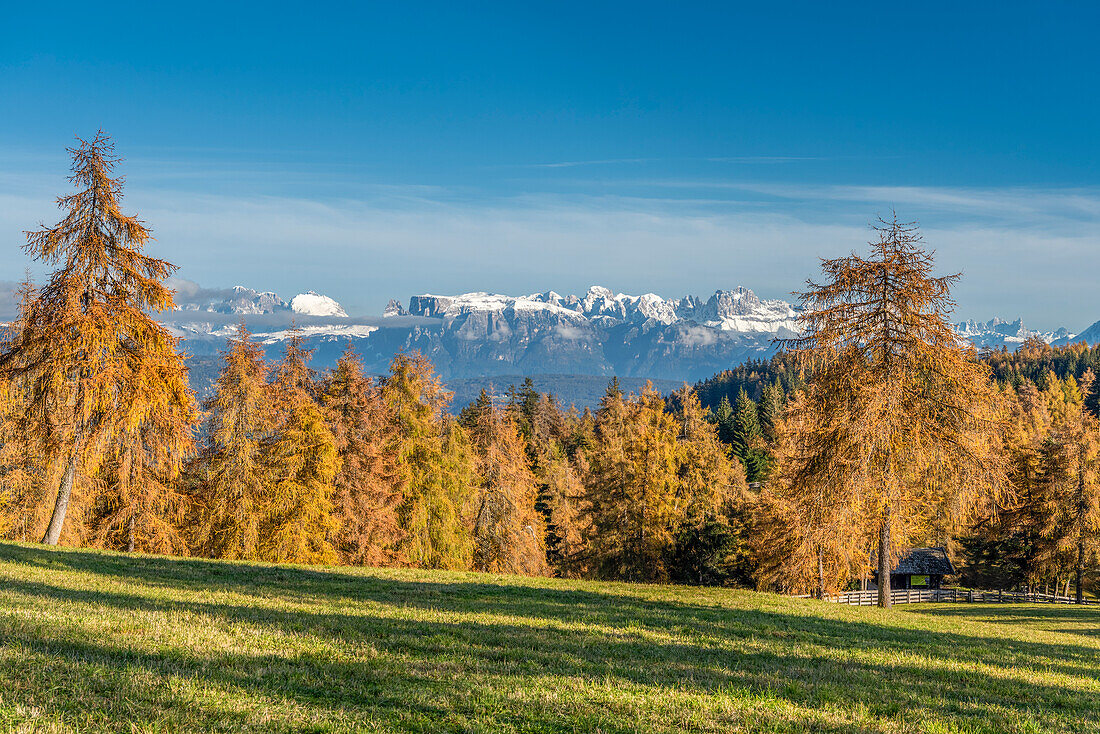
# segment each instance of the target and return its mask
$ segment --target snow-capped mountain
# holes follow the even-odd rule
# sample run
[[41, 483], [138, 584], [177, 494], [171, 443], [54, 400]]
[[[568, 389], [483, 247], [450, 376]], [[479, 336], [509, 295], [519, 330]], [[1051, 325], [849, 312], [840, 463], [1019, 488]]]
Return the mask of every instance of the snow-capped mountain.
[[238, 315], [276, 314], [286, 312], [310, 316], [347, 318], [347, 314], [337, 301], [327, 296], [310, 291], [296, 295], [288, 302], [272, 291], [262, 292], [238, 285], [228, 289], [178, 288], [176, 298], [178, 312], [201, 312]]
[[[376, 326], [350, 319], [338, 302], [327, 296], [311, 291], [299, 294], [287, 301], [271, 291], [262, 292], [241, 286], [225, 289], [205, 289], [187, 281], [177, 281], [177, 310], [164, 315], [165, 324], [177, 336], [185, 340], [185, 348], [194, 355], [212, 355], [224, 347], [225, 340], [237, 334], [240, 322], [244, 320], [256, 340], [270, 348], [271, 356], [276, 355], [287, 338], [295, 332], [314, 348], [329, 342], [342, 346], [348, 339], [361, 340], [378, 330]], [[339, 352], [334, 346], [323, 350], [326, 355]]]
[[1100, 320], [1090, 325], [1087, 329], [1076, 335], [1070, 334], [1065, 337], [1056, 340], [1051, 343], [1055, 345], [1061, 346], [1073, 343], [1084, 342], [1091, 346], [1095, 346], [1100, 343]]
[[179, 291], [177, 295], [177, 311], [202, 311], [212, 313], [244, 315], [251, 315], [273, 313], [290, 310], [290, 305], [273, 292], [259, 292], [253, 289], [238, 285], [226, 290], [195, 289], [191, 292]]
[[[286, 339], [297, 333], [315, 353], [313, 368], [329, 368], [351, 340], [370, 373], [384, 373], [395, 352], [417, 350], [428, 356], [445, 379], [454, 380], [523, 375], [611, 375], [693, 382], [752, 359], [766, 359], [776, 352], [780, 341], [798, 335], [798, 310], [786, 301], [761, 299], [745, 287], [717, 291], [709, 297], [664, 298], [654, 294], [628, 295], [595, 285], [581, 295], [562, 295], [553, 291], [517, 296], [479, 292], [456, 295], [413, 295], [406, 306], [392, 299], [380, 317], [352, 317], [333, 299], [309, 290], [285, 301], [276, 294], [240, 287], [219, 291], [194, 287], [180, 297], [180, 308], [165, 319], [174, 332], [185, 339], [185, 348], [214, 369], [216, 355], [242, 318], [273, 360], [280, 356]], [[1044, 334], [1025, 328], [1021, 321], [988, 320], [957, 323], [957, 332], [980, 348], [1015, 349], [1031, 336], [1065, 344], [1072, 336], [1064, 329]]]
[[522, 296], [476, 293], [448, 296], [424, 294], [411, 297], [407, 308], [392, 300], [381, 318], [350, 318], [335, 300], [310, 291], [285, 301], [277, 295], [239, 287], [222, 292], [194, 288], [180, 300], [181, 307], [166, 320], [193, 354], [213, 356], [234, 332], [241, 317], [273, 358], [294, 329], [317, 351], [314, 367], [329, 367], [350, 338], [372, 372], [384, 372], [392, 356], [400, 350], [419, 350], [431, 358], [445, 379], [510, 374], [543, 374], [615, 375], [693, 381], [753, 358], [768, 358], [777, 348], [775, 340], [796, 335], [798, 314], [784, 301], [762, 300], [745, 287], [717, 292], [705, 300], [693, 295], [671, 300], [654, 294], [628, 295], [594, 285], [585, 294], [563, 296], [552, 291]]
[[1024, 326], [1020, 318], [1010, 322], [995, 318], [984, 323], [971, 320], [955, 324], [955, 329], [959, 335], [969, 340], [980, 349], [998, 349], [1004, 347], [1011, 351], [1018, 349], [1029, 338], [1038, 338], [1048, 343], [1067, 342], [1075, 336], [1063, 327], [1051, 332], [1041, 332], [1029, 329]]
[[409, 315], [408, 312], [400, 302], [391, 298], [388, 303], [383, 312], [383, 317], [405, 316]]
[[407, 311], [425, 322], [409, 342], [433, 359], [448, 374], [463, 377], [488, 374], [582, 374], [636, 376], [693, 381], [753, 358], [765, 358], [776, 351], [776, 340], [796, 335], [797, 313], [786, 301], [763, 301], [746, 288], [717, 292], [705, 301], [694, 296], [668, 300], [652, 293], [634, 297], [594, 285], [582, 296], [563, 296], [552, 291], [524, 296], [510, 296], [477, 292], [454, 296], [426, 295], [412, 296]]
[[604, 287], [592, 286], [584, 296], [562, 296], [554, 292], [515, 297], [480, 292], [453, 296], [420, 295], [411, 297], [408, 313], [412, 315], [453, 320], [475, 313], [520, 314], [550, 314], [566, 320], [581, 321], [599, 327], [610, 328], [626, 323], [670, 326], [682, 322], [720, 331], [766, 334], [784, 338], [796, 335], [798, 315], [789, 303], [778, 300], [761, 300], [750, 290], [740, 287], [732, 291], [718, 291], [705, 302], [694, 296], [687, 296], [681, 299], [666, 299], [651, 293], [638, 296], [616, 294]]
[[290, 307], [295, 313], [314, 316], [348, 318], [347, 312], [332, 298], [310, 291], [304, 294], [298, 294], [291, 300]]

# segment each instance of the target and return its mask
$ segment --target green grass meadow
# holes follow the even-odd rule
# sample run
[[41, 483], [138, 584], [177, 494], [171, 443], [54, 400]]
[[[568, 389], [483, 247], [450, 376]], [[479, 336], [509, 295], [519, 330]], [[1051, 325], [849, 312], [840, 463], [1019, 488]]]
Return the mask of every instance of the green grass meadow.
[[1100, 608], [1075, 606], [920, 604], [881, 611], [733, 590], [572, 581], [409, 570], [307, 568], [169, 558], [0, 543], [0, 731], [188, 731], [663, 732], [1100, 732]]

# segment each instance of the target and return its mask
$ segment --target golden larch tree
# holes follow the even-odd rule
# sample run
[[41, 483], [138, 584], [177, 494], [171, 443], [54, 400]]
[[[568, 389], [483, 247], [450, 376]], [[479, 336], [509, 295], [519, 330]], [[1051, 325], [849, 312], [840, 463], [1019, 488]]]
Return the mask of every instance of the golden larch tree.
[[829, 478], [846, 476], [859, 470], [852, 453], [841, 451], [820, 451], [818, 442], [806, 440], [810, 436], [843, 435], [851, 416], [821, 403], [826, 393], [800, 391], [790, 401], [783, 417], [774, 423], [772, 451], [778, 469], [760, 492], [753, 541], [756, 564], [754, 574], [758, 588], [790, 593], [814, 593], [819, 596], [839, 591], [850, 578], [868, 565], [868, 518], [874, 515], [873, 494], [853, 491], [836, 491]]
[[588, 452], [587, 501], [592, 516], [591, 545], [597, 571], [606, 576], [643, 581], [657, 581], [665, 579], [667, 554], [673, 543], [689, 502], [679, 493], [678, 464], [678, 438], [680, 430], [673, 416], [665, 410], [664, 402], [648, 382], [641, 393], [626, 400], [614, 382], [603, 398], [596, 416], [593, 445]]
[[430, 361], [418, 352], [410, 354], [400, 353], [391, 361], [390, 373], [383, 382], [382, 395], [394, 418], [395, 434], [399, 443], [398, 467], [405, 491], [398, 515], [405, 534], [399, 549], [408, 563], [418, 567], [456, 569], [469, 568], [472, 551], [471, 535], [465, 519], [476, 483], [475, 460], [468, 436], [462, 426], [445, 417], [452, 395], [443, 388]]
[[672, 412], [679, 426], [677, 467], [678, 491], [683, 508], [676, 533], [675, 547], [669, 562], [670, 577], [682, 582], [705, 584], [726, 583], [744, 575], [747, 558], [747, 534], [744, 521], [749, 515], [753, 502], [742, 463], [731, 455], [718, 437], [718, 427], [700, 403], [697, 393], [687, 384], [673, 395]]
[[788, 342], [812, 374], [799, 446], [792, 452], [798, 465], [788, 468], [801, 491], [813, 494], [832, 493], [834, 504], [867, 506], [866, 520], [876, 533], [879, 606], [890, 606], [890, 575], [899, 547], [919, 537], [939, 515], [965, 521], [973, 508], [999, 486], [1001, 471], [993, 451], [992, 388], [987, 367], [979, 362], [973, 349], [963, 344], [947, 320], [954, 305], [949, 292], [958, 275], [933, 276], [934, 260], [914, 225], [899, 223], [896, 218], [879, 223], [869, 257], [855, 255], [822, 261], [823, 282], [808, 281], [808, 289], [800, 294], [802, 335]]
[[[184, 374], [182, 364], [152, 360], [138, 365], [145, 373], [127, 381], [132, 386], [130, 419], [123, 421], [100, 472], [100, 491], [96, 499], [93, 540], [103, 547], [162, 554], [185, 554], [188, 550], [184, 522], [187, 515], [187, 497], [178, 487], [184, 460], [194, 449], [193, 431], [198, 415]], [[186, 392], [172, 394], [162, 388], [166, 383]]]
[[[34, 538], [41, 538], [50, 516], [48, 463], [45, 459], [38, 440], [42, 426], [41, 418], [24, 405], [28, 396], [17, 379], [0, 379], [0, 537], [26, 542]], [[20, 285], [19, 300], [21, 310], [26, 310], [35, 299], [35, 290], [29, 279]], [[16, 320], [4, 328], [2, 341], [7, 344], [17, 339], [20, 321]]]
[[716, 426], [707, 419], [707, 411], [703, 408], [695, 391], [686, 385], [676, 393], [676, 409], [674, 415], [680, 426], [678, 467], [679, 493], [686, 500], [684, 522], [687, 528], [698, 532], [707, 522], [727, 523], [730, 509], [748, 501], [748, 486], [744, 469], [740, 461], [732, 460], [718, 437]]
[[259, 543], [259, 554], [265, 561], [332, 565], [338, 557], [333, 544], [339, 527], [333, 513], [334, 479], [340, 467], [335, 440], [314, 397], [313, 375], [308, 365], [312, 352], [303, 348], [301, 335], [296, 333], [286, 342], [284, 357], [276, 369], [276, 378], [271, 392], [277, 421], [270, 439], [264, 447], [263, 460], [268, 485], [265, 517]]
[[242, 322], [223, 353], [223, 367], [214, 385], [214, 392], [205, 403], [206, 421], [203, 433], [204, 439], [197, 470], [193, 530], [196, 550], [205, 556], [235, 559], [255, 559], [259, 557], [260, 534], [271, 500], [266, 486], [269, 480], [264, 460], [266, 448], [275, 427], [275, 415], [272, 408], [271, 389], [266, 380], [268, 371], [262, 348], [252, 341], [246, 326]]
[[[1042, 393], [1032, 381], [1021, 381], [1017, 387], [1005, 385], [1000, 396], [1002, 419], [1001, 455], [1006, 474], [1005, 491], [978, 520], [969, 536], [962, 540], [970, 549], [972, 573], [992, 574], [988, 583], [998, 586], [1010, 580], [1013, 568], [1029, 584], [1036, 583], [1053, 571], [1057, 577], [1058, 568], [1044, 557], [1044, 531], [1048, 524], [1049, 513], [1045, 505], [1047, 485], [1044, 474], [1045, 449], [1052, 430], [1052, 398], [1056, 390], [1058, 403], [1064, 402], [1060, 381], [1052, 376], [1051, 385]], [[976, 577], [975, 582], [985, 581]]]
[[581, 455], [571, 460], [558, 445], [549, 453], [541, 468], [541, 477], [543, 489], [540, 499], [545, 506], [547, 557], [557, 576], [574, 577], [583, 575], [587, 554], [585, 540], [588, 530], [589, 515], [585, 511], [585, 486], [582, 478], [587, 472], [587, 463]]
[[1070, 377], [1063, 383], [1052, 376], [1048, 382], [1057, 387], [1062, 387], [1063, 399], [1054, 401], [1054, 416], [1052, 430], [1041, 451], [1043, 506], [1047, 520], [1043, 530], [1040, 559], [1051, 567], [1058, 566], [1059, 556], [1067, 556], [1073, 570], [1077, 603], [1082, 603], [1084, 591], [1084, 573], [1089, 564], [1094, 564], [1100, 556], [1100, 421], [1085, 408], [1085, 400], [1093, 392], [1095, 377], [1090, 368], [1078, 383]]
[[302, 346], [300, 331], [287, 340], [282, 362], [277, 364], [271, 393], [276, 425], [264, 447], [263, 459], [267, 481], [267, 498], [260, 540], [260, 558], [280, 563], [334, 563], [338, 559], [333, 544], [339, 526], [335, 520], [332, 507], [333, 481], [340, 468], [340, 459], [332, 434], [313, 395], [316, 391], [309, 363], [313, 353]]
[[524, 442], [512, 418], [491, 403], [478, 409], [470, 428], [470, 435], [477, 454], [476, 472], [479, 483], [474, 501], [473, 524], [473, 562], [475, 569], [486, 572], [542, 575], [547, 572], [544, 520], [535, 507], [539, 488], [537, 479], [530, 468]]
[[[114, 446], [133, 442], [125, 437], [152, 430], [148, 425], [168, 411], [186, 422], [193, 413], [193, 398], [186, 382], [186, 370], [175, 339], [151, 314], [173, 308], [173, 294], [164, 283], [176, 266], [143, 253], [152, 235], [139, 219], [121, 212], [123, 180], [111, 174], [119, 161], [109, 137], [102, 132], [69, 150], [72, 158], [71, 182], [79, 190], [56, 201], [66, 215], [58, 224], [27, 233], [26, 253], [54, 268], [45, 285], [22, 304], [14, 337], [0, 355], [0, 371], [24, 393], [21, 401], [28, 424], [36, 426], [36, 445], [59, 475], [53, 512], [42, 542], [56, 544], [60, 539], [74, 488], [86, 485]], [[156, 472], [170, 474], [190, 445], [189, 436], [173, 431], [155, 431], [165, 444], [141, 448], [141, 463]]]
[[357, 565], [384, 566], [402, 563], [399, 547], [404, 535], [397, 513], [404, 496], [404, 478], [398, 465], [399, 444], [393, 412], [369, 377], [364, 375], [362, 362], [350, 343], [336, 365], [326, 376], [321, 387], [321, 402], [327, 422], [333, 434], [340, 461], [340, 469], [335, 478], [334, 510], [339, 527], [334, 543], [342, 563]]

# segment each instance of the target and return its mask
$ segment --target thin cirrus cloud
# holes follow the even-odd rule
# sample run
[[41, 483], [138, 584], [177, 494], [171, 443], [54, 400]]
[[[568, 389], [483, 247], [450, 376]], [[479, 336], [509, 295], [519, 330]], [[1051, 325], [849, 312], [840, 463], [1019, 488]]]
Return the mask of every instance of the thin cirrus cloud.
[[682, 163], [694, 161], [712, 163], [790, 163], [829, 160], [827, 157], [813, 156], [766, 155], [704, 157], [688, 158], [649, 158], [645, 157], [581, 160], [520, 164], [514, 167], [522, 168], [549, 169], [606, 166], [614, 166], [623, 164]]
[[[786, 297], [817, 269], [817, 259], [859, 250], [870, 237], [867, 225], [876, 215], [896, 210], [902, 219], [918, 219], [942, 269], [965, 274], [956, 292], [959, 318], [1021, 317], [1033, 328], [1067, 327], [1078, 332], [1098, 318], [1092, 275], [1100, 264], [1100, 189], [806, 185], [755, 181], [625, 180], [600, 193], [546, 192], [527, 184], [526, 193], [512, 194], [441, 185], [332, 183], [314, 196], [271, 195], [221, 186], [212, 193], [193, 190], [186, 179], [130, 177], [125, 209], [138, 212], [155, 229], [154, 253], [181, 265], [180, 275], [211, 289], [240, 284], [289, 296], [310, 289], [336, 297], [352, 314], [376, 315], [389, 298], [431, 291], [582, 292], [594, 283], [625, 292], [653, 292], [672, 297], [744, 285], [767, 297]], [[23, 230], [58, 218], [52, 198], [66, 187], [56, 176], [0, 173], [0, 280], [19, 281], [28, 262], [20, 249]]]
[[[988, 189], [957, 187], [869, 186], [846, 185], [806, 186], [787, 184], [735, 184], [737, 188], [797, 201], [858, 202], [893, 202], [898, 206], [909, 206], [931, 213], [950, 213], [972, 217], [997, 217], [1007, 221], [1034, 220], [1055, 224], [1063, 222], [1068, 224], [1079, 221], [1094, 222], [1100, 218], [1100, 188], [1049, 188], [1005, 187]], [[687, 186], [700, 187], [699, 182], [691, 182]]]
[[570, 168], [589, 166], [601, 166], [621, 164], [649, 163], [659, 159], [647, 158], [620, 158], [616, 159], [584, 160], [526, 164], [518, 167], [545, 169]]

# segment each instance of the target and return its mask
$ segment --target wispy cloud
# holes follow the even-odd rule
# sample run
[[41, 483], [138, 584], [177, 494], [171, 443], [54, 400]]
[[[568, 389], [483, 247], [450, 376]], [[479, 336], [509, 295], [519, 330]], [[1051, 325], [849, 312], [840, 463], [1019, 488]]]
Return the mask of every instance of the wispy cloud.
[[568, 168], [591, 166], [603, 166], [623, 164], [638, 164], [660, 162], [675, 162], [679, 163], [694, 162], [723, 163], [758, 163], [762, 164], [777, 163], [792, 163], [814, 161], [831, 160], [827, 157], [817, 156], [776, 155], [746, 155], [744, 156], [718, 156], [663, 158], [641, 157], [566, 161], [523, 164], [516, 167], [543, 169]]
[[709, 162], [732, 163], [789, 163], [811, 161], [831, 160], [833, 158], [821, 156], [802, 156], [780, 155], [771, 156], [759, 155], [752, 156], [735, 156], [713, 157], [704, 158]]
[[888, 202], [931, 210], [950, 212], [972, 216], [998, 216], [1013, 219], [1024, 217], [1040, 217], [1047, 220], [1067, 217], [1090, 220], [1100, 218], [1100, 188], [1052, 188], [1018, 187], [981, 188], [967, 187], [868, 186], [846, 185], [812, 186], [792, 184], [735, 184], [736, 188], [793, 200], [810, 200], [840, 202]]
[[564, 168], [570, 168], [586, 166], [597, 166], [621, 164], [628, 164], [652, 162], [660, 159], [646, 158], [620, 158], [618, 159], [584, 160], [542, 163], [522, 164], [518, 167], [549, 169]]

